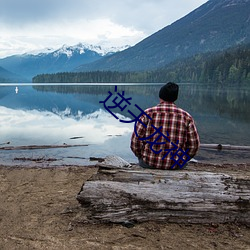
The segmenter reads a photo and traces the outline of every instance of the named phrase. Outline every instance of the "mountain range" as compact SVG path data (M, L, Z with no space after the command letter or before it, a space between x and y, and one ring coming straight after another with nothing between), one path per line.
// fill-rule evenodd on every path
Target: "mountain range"
M11 56L6 58L0 59L0 66L11 72L22 76L30 80L34 76L38 74L47 73L66 72L73 71L77 72L96 71L96 70L103 71L107 70L112 71L142 71L158 69L178 60L190 57L199 53L204 53L218 51L222 51L235 45L246 44L250 42L250 0L210 0L182 18L158 31L135 45L131 47L115 48L103 51L101 47L95 46L79 44L75 46L64 46L58 50L45 52L34 55L28 54Z
M20 55L15 55L0 59L0 66L9 72L8 77L8 81L16 81L17 79L21 80L30 81L32 77L38 74L45 73L67 72L72 71L79 65L92 62L104 57L125 49L130 46L116 47L106 48L99 46L90 45L81 43L74 46L62 45L62 47L56 50L47 49L41 52L32 53L28 53ZM4 75L2 76L0 70L0 78L5 79ZM19 78L11 72L20 75ZM11 78L11 74L14 76Z
M178 59L186 58L198 53L202 53L223 50L233 46L250 42L250 0L210 0L179 20L148 37L134 46L114 55L101 59L93 63L80 66L75 71L113 70L114 71L142 71L155 69L166 65Z
M0 83L18 82L20 79L25 80L25 79L20 76L17 75L7 70L2 67L0 67Z

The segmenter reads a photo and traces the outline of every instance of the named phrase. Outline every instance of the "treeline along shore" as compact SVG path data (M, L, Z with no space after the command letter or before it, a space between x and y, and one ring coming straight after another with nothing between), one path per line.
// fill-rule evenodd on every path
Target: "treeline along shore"
M166 79L177 82L207 83L230 84L243 84L245 85L250 84L250 42L249 44L233 47L223 51L211 52L200 54L168 64L165 67L149 71L133 72L103 71L79 72L66 72L51 74L42 74L35 76L32 80L33 83L105 83L157 83L166 82Z

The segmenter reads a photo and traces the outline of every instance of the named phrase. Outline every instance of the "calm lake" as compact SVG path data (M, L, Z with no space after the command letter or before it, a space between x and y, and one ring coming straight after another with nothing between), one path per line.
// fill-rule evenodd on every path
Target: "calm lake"
M39 164L45 166L59 166L73 164L77 165L96 164L89 161L89 157L104 157L108 155L117 155L130 162L138 162L130 150L130 138L134 128L134 122L126 123L120 121L129 121L133 118L129 112L139 115L139 109L135 107L135 103L142 109L158 104L158 96L159 88L164 84L116 84L91 84L46 84L42 85L16 84L0 84L0 147L36 145L86 145L77 147L24 150L0 150L0 165L37 165L36 159L40 159ZM179 98L176 104L190 113L194 118L200 135L201 143L212 143L250 146L250 87L219 87L196 84L180 84ZM250 162L250 151L229 151L206 150L201 148L195 159L201 162L224 163L236 162L243 163ZM126 99L131 97L130 104L122 102L119 107L114 108L121 100L121 95ZM100 101L104 101L114 115L108 112Z

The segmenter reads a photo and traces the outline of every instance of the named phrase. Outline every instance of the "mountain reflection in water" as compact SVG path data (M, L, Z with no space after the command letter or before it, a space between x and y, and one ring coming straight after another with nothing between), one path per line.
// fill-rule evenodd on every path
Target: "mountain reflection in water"
M10 142L11 146L24 145L79 144L86 144L90 146L80 148L16 151L4 151L0 150L1 164L23 164L14 160L17 155L32 157L45 156L60 159L48 165L77 164L87 164L82 158L99 157L114 154L118 155L129 161L133 162L137 160L130 151L130 137L133 130L133 123L122 123L105 110L103 103L98 103L109 97L109 92L115 94L115 85L73 85L40 85L26 86L19 84L17 94L15 90L16 86L0 86L0 143ZM250 134L249 130L250 118L249 106L250 108L249 88L220 87L192 84L181 84L177 104L191 114L195 119L202 143L216 143L238 145L250 145ZM145 109L158 103L158 93L161 85L130 85L117 85L117 92L124 93L125 98L132 98L131 103L122 112L119 108L111 109L119 118L128 120L132 118L128 111L138 115L138 109L133 105L137 104L140 108ZM224 152L201 150L195 159L202 161L225 162L250 162L250 152L228 151ZM111 104L113 99L112 95Z

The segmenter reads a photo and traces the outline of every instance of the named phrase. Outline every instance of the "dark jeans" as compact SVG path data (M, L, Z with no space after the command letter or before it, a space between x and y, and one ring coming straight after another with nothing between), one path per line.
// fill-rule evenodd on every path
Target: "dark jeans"
M146 163L140 158L138 158L139 162L139 164L142 168L149 169L157 169L155 168L150 166ZM186 168L188 164L187 162L183 167L181 167L179 166L174 169L169 169L172 170L181 170Z

